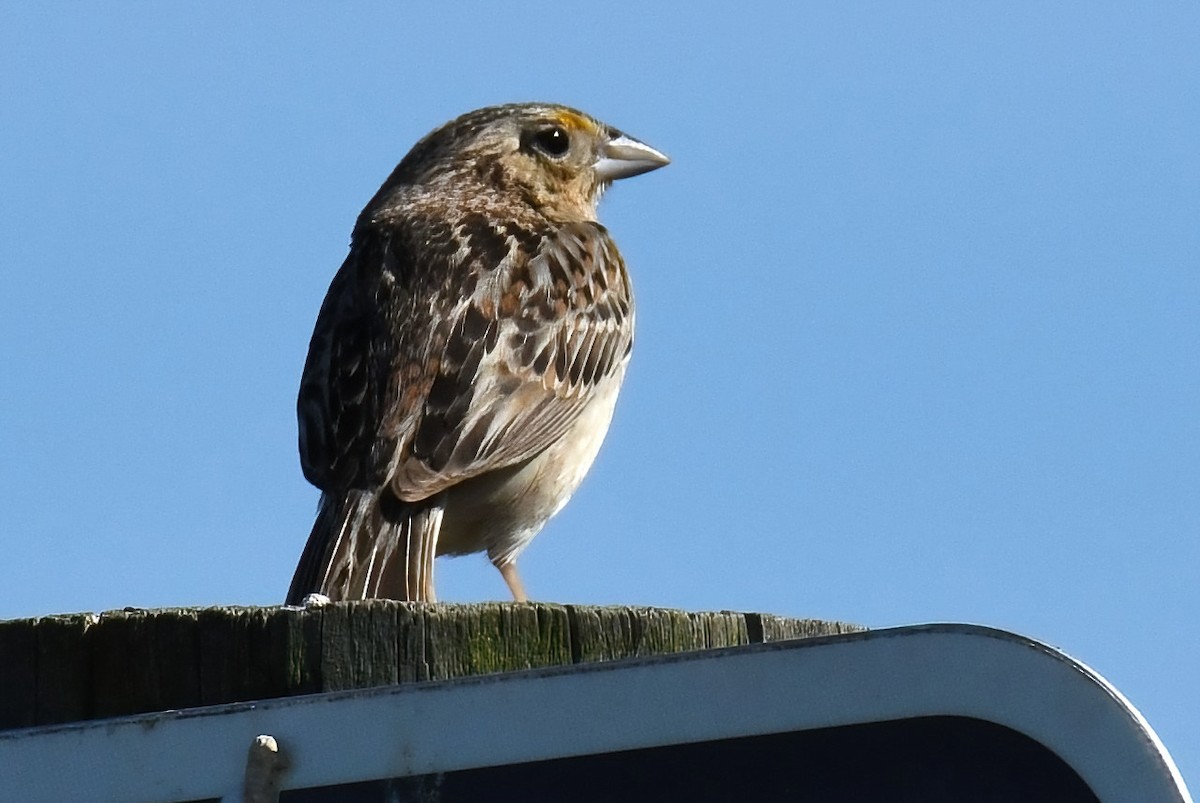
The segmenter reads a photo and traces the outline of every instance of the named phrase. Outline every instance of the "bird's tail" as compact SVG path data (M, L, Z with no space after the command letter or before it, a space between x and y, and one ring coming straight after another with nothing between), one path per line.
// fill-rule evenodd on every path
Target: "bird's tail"
M403 503L387 492L355 490L340 498L323 493L315 523L301 557L287 595L287 604L299 604L307 594L317 592L336 600L379 598L418 601L434 601L433 568L443 509L438 497L416 503Z

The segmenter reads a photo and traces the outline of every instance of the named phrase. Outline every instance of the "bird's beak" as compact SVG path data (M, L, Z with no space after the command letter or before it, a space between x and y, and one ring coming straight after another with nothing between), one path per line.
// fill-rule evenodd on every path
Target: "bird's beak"
M594 167L596 174L602 181L607 182L639 175L666 165L671 161L666 155L645 144L622 133L616 132L614 136L601 146L599 155Z

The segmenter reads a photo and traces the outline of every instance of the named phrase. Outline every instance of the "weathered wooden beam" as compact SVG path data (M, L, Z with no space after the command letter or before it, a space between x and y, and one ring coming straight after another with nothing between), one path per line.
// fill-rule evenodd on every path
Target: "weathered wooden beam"
M220 607L201 609L128 610L0 621L0 730L181 708L600 661L856 631L862 628L841 623L729 612L688 612L658 608L604 607L544 604L424 604L376 600L305 608Z

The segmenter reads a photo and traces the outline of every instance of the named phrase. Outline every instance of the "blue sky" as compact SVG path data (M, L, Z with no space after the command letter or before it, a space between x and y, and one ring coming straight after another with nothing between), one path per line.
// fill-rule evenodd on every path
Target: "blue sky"
M946 620L988 623L1057 644L1110 678L1149 718L1194 786L1200 775L1200 686L1195 681L1200 624L1200 15L1195 3L693 4L687 12L646 4L479 6L163 4L7 4L0 8L0 505L0 618L115 607L275 603L282 599L317 503L296 461L294 396L314 318L359 210L417 137L475 106L526 99L573 104L671 154L671 167L615 186L600 208L632 270L639 305L638 342L612 430L590 479L520 562L531 595L549 601L750 610L887 625ZM504 599L505 585L482 557L439 562L439 595L448 600Z

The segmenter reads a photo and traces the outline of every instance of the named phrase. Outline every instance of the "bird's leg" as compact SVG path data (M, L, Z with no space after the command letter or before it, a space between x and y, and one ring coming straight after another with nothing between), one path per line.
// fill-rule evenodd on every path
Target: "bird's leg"
M502 564L497 564L497 567L511 592L516 602L527 602L528 599L518 572L516 562L512 561Z

